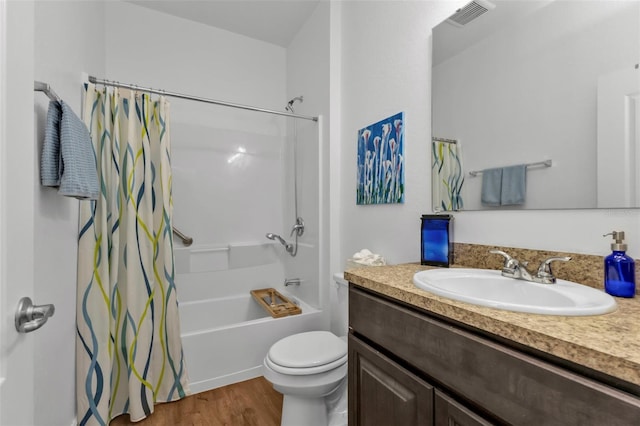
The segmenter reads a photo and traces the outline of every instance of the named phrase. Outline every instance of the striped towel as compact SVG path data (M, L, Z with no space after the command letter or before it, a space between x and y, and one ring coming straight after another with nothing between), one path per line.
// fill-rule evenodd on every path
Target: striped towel
M51 101L49 107L41 165L41 181L43 186L58 186L60 194L80 199L89 199L94 200L98 198L99 190L96 161L90 136L85 125L65 102L59 102Z
M62 115L62 109L60 103L56 101L50 101L48 109L45 131L45 135L41 158L40 171L41 183L43 186L56 187L60 186L60 179L62 163L62 159L60 155L60 123Z

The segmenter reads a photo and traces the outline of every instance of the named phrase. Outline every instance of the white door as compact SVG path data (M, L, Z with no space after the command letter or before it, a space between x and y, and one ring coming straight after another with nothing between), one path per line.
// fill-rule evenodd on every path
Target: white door
M26 334L18 334L14 325L14 313L19 299L25 296L33 298L34 214L34 167L35 162L33 104L33 2L25 1L0 0L0 378L0 426L34 425L34 337L45 329Z
M601 208L622 207L640 207L640 69L635 66L598 77L597 106L597 206Z

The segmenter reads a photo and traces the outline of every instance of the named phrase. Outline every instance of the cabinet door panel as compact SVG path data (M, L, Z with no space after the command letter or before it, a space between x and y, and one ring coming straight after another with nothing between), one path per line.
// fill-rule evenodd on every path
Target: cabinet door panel
M489 412L506 423L522 426L619 426L640 425L640 399L585 377L449 324L445 323L413 310L352 287L349 298L349 322L354 332L382 347L441 384L445 388Z
M349 334L349 426L368 426L391 425L398 426L433 425L433 387Z
M493 426L494 424L486 420L438 390L435 390L435 426Z

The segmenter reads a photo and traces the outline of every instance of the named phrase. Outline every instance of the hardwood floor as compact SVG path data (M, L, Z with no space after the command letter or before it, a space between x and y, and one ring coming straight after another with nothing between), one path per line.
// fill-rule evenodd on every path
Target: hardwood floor
M130 422L128 415L122 415L111 421L110 426L124 426L128 425L145 426L279 426L281 421L282 395L273 389L272 385L262 377L189 396L179 401L155 405L155 412L146 419L136 423Z

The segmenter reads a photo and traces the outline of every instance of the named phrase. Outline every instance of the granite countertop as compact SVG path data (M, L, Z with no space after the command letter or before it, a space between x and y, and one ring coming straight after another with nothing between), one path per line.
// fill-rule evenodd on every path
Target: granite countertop
M618 310L607 315L575 317L542 315L513 312L474 305L438 296L418 288L413 283L413 276L416 272L432 268L416 264L358 268L345 270L345 279L356 285L490 333L516 342L636 385L640 385L640 297L631 299L617 298Z

